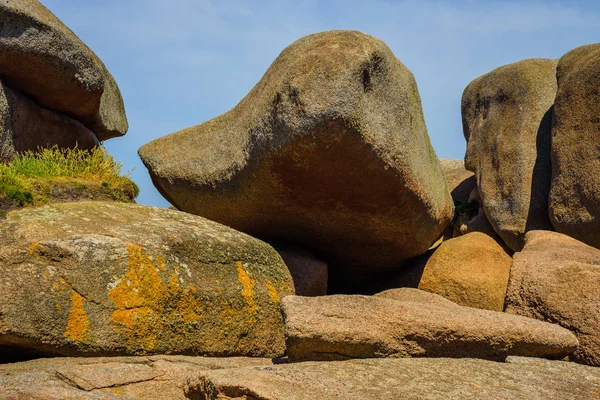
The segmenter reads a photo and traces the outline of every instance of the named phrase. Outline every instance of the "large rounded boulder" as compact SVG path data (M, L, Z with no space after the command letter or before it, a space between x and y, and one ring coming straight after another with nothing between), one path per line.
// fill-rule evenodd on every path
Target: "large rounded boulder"
M10 351L31 352L35 355L73 355L194 354L228 356L238 355L275 357L284 354L283 323L279 305L281 297L294 293L291 275L279 255L266 243L206 219L175 211L122 203L79 202L12 211L0 225L0 353Z
M467 141L465 167L475 173L484 211L493 227L509 248L515 251L522 249L525 231L537 229L551 229L547 206L551 172L550 157L550 144L552 109L556 92L556 61L548 59L529 59L500 67L472 81L465 90L462 97L462 114L464 135Z
M558 89L554 109L552 132L552 183L549 200L550 216L553 225L556 230L600 249L600 120L598 116L600 112L600 43L577 48L564 55L559 61L557 71Z
M438 159L429 141L416 82L413 75L379 39L354 31L330 31L304 37L284 50L257 84L236 107L215 119L156 140L142 147L139 153L160 192L179 209L211 219L264 239L283 239L301 245L329 264L334 282L341 279L356 280L363 274L397 268L401 261L424 253L451 222L453 207Z
M83 42L52 13L37 0L4 0L0 5L0 79L10 87L24 93L45 108L70 116L84 124L87 128L94 132L100 141L125 134L128 128L122 97L115 81L102 62Z

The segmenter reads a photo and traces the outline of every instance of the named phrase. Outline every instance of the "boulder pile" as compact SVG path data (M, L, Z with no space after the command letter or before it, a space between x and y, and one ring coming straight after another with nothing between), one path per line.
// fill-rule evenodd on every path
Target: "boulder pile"
M10 210L0 222L0 399L299 399L470 398L591 399L600 397L600 210L599 117L600 47L594 44L573 50L559 60L534 59L503 66L475 80L463 91L462 112L467 149L465 160L438 159L430 144L414 75L381 40L356 31L329 31L303 37L283 50L254 88L231 110L214 119L152 141L138 151L156 187L174 206L169 210L128 203L97 201L59 202ZM94 148L99 142L126 133L127 123L118 86L97 56L37 0L6 0L0 6L0 143L6 154L47 146Z

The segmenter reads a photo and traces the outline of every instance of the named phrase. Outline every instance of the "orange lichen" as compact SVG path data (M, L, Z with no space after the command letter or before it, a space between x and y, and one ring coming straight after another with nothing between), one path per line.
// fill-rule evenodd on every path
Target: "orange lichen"
M28 250L29 248L29 254L32 255L35 253L37 247L39 246L39 242L33 242L33 243L29 245Z
M64 337L70 339L77 344L89 340L90 322L84 307L84 299L80 294L73 290L71 292L71 308L68 319L68 322L64 332Z
M238 274L238 279L242 286L242 295L246 304L245 311L248 316L248 322L251 323L256 321L255 315L256 315L258 308L255 298L255 280L251 278L244 268L241 262L236 262Z
M156 257L156 264L149 255L145 254L142 246L131 244L127 246L128 258L128 272L122 276L120 282L109 292L109 299L114 303L115 307L112 318L116 330L123 335L130 349L148 352L156 349L162 336L173 339L177 339L184 336L187 324L194 323L200 320L202 312L202 304L195 298L196 288L192 285L182 288L176 275L172 273L166 285L158 272L164 271L167 265L163 257Z
M266 288L267 286L268 293L273 303L279 303L280 301L280 297L278 292L276 288L271 281L267 280L265 284Z

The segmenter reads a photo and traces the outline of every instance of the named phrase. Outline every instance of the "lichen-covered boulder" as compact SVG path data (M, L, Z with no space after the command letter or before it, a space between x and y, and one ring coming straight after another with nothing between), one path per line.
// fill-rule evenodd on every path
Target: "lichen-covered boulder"
M419 289L440 295L460 305L496 311L503 311L504 303L509 277L512 259L494 239L484 233L473 232L466 235L445 241L436 250L426 263L418 287Z
M600 249L600 121L598 117L600 113L600 43L576 48L566 54L559 60L557 71L558 89L555 102L552 126L552 183L549 200L550 217L553 225L556 230Z
M373 37L354 31L330 31L304 37L286 48L273 63L259 82L236 107L215 119L156 140L142 147L139 153L159 191L179 209L211 219L261 238L286 240L301 245L320 257L330 266L330 283L347 279L359 283L365 274L398 268L402 260L424 253L451 222L453 206L439 163L428 137L414 75L398 60L384 43Z
M577 335L580 345L572 357L574 361L600 367L600 250L592 247L560 233L545 231L531 231L526 236L526 243L523 251L515 254L511 270L506 300L506 312L552 322L571 330Z
M68 115L78 120L95 133L100 141L124 135L128 128L122 97L115 81L102 62L82 41L53 14L37 0L8 0L0 2L0 79L10 87L26 94L43 107Z
M556 61L548 59L530 59L500 67L472 81L465 90L462 97L462 114L464 135L467 141L465 161L466 168L475 172L484 210L491 224L509 248L517 252L522 248L524 232L536 229L551 229L547 203L550 186L551 167L550 162L550 144L552 109L556 92Z
M159 353L176 354L278 356L284 353L283 324L279 306L280 298L294 292L290 274L277 253L268 245L249 236L203 218L179 212L131 204L92 202L81 202L12 211L0 225L0 347L17 348L37 354L66 355L114 355Z

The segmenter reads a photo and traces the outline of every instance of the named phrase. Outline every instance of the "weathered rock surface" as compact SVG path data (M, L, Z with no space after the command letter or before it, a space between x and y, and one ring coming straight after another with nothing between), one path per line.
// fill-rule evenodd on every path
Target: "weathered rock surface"
M440 159L440 163L451 195L454 202L468 203L471 191L477 187L476 179L473 172L466 170L463 160L455 159Z
M64 358L42 359L19 363L0 365L0 399L52 400L99 399L143 399L170 400L187 399L185 391L188 381L205 371L219 369L253 366L267 366L272 364L271 359L232 357L234 358L214 358L160 355L162 356L97 358Z
M425 291L413 288L403 287L404 288L389 289L376 294L373 296L386 298L398 301L420 303L443 306L458 306L457 304L439 295Z
M38 0L7 0L0 3L0 77L9 87L25 93L43 107L66 114L78 120L95 133L100 141L125 134L128 127L121 95L114 79L99 58L70 30L44 6Z
M0 116L3 120L0 124L0 142L14 151L19 152L29 150L35 150L39 147L51 147L55 145L61 148L70 148L91 149L99 145L95 134L79 122L64 115L40 107L35 103L24 96L12 90L0 83Z
M511 272L506 301L506 312L552 322L571 330L579 338L580 346L571 358L575 361L591 365L600 366L600 251L565 235L554 232L542 231L531 231L526 236L526 245L522 252L515 254Z
M457 215L455 216L454 225L457 232L456 236L465 235L474 232L481 232L495 239L500 243L504 243L500 237L496 232L490 223L486 215L478 188L474 187L469 196L467 204L462 210L457 209Z
M550 143L552 112L551 108L556 94L556 61L548 59L530 59L503 66L472 81L464 91L462 99L463 130L467 143L465 167L475 173L485 212L495 230L509 247L516 252L522 249L524 232L536 229L551 229L548 213L547 201L550 188Z
M356 31L330 31L304 37L286 48L270 67L261 80L235 108L212 120L156 140L142 147L139 152L158 189L178 209L206 217L261 238L286 240L301 245L330 265L330 281L360 283L366 274L398 268L402 260L424 253L451 222L453 207L438 160L429 142L416 83L413 75L380 40Z
M600 43L576 48L563 56L559 61L557 70L558 88L555 102L552 126L552 183L549 200L550 217L553 225L557 231L568 235L600 249L600 172L600 121L598 117L600 110L600 93L597 88L600 77Z
M387 298L355 295L334 295L336 296L311 297L288 296L281 301L284 316L287 354L291 361L317 361L340 360L352 358L403 357L465 357L495 359L503 359L509 355L555 358L562 358L569 355L577 348L578 342L572 333L558 326L528 318L473 308L398 301Z
M0 226L0 346L28 350L37 353L60 355L113 355L165 353L220 355L278 356L284 353L283 323L279 305L280 297L294 293L290 274L278 254L267 244L214 222L180 212L122 203L81 202L12 211Z
M438 294L460 305L496 311L503 311L504 303L509 277L512 259L494 239L483 233L475 232L445 241L441 245L428 260L423 271L418 287L419 289Z
M327 294L328 272L328 268L327 264L319 260L307 251L303 249L291 246L285 246L283 247L276 247L277 251L282 258L289 270L293 280L296 295L303 296L321 296Z
M432 359L415 358L411 359L382 359L352 360L340 362L312 362L260 367L250 367L231 370L218 370L205 372L197 381L192 381L188 390L190 398L213 400L237 399L312 400L417 399L421 400L476 399L528 399L532 400L567 399L587 400L598 398L600 391L600 370L567 362L532 360L503 363L474 359Z

